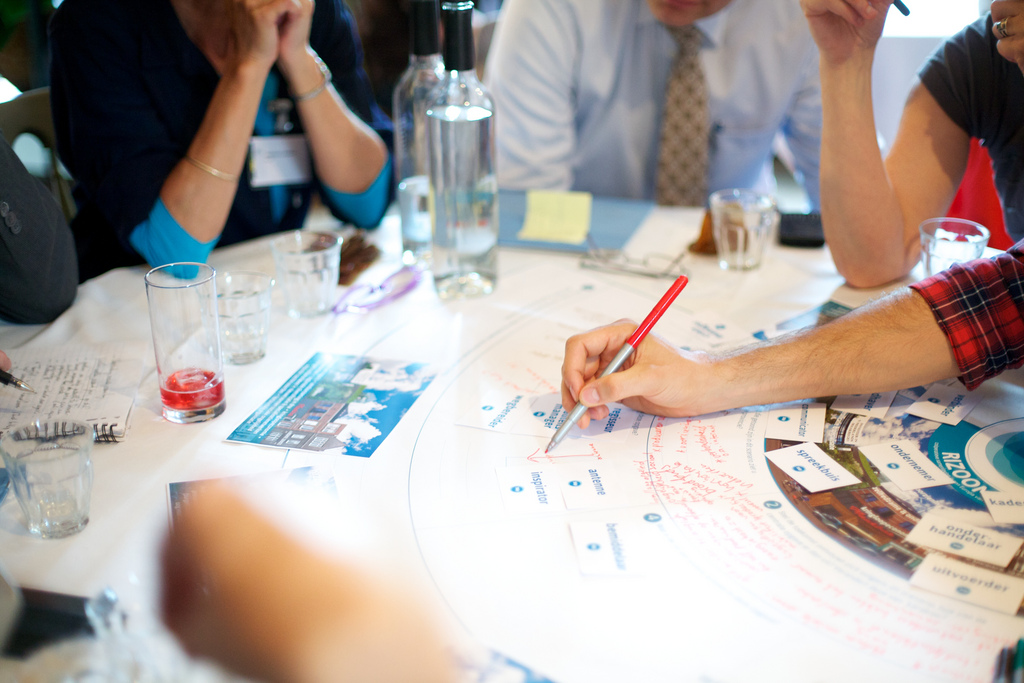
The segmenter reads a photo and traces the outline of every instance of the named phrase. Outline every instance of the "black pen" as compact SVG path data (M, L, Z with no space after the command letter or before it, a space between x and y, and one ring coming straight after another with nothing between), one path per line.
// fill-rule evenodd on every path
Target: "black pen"
M900 0L894 0L893 4L897 9L899 11L905 16L909 16L910 11L908 7Z
M9 373L3 370L0 370L0 384L13 386L23 391L35 393L35 390L23 381L15 377Z

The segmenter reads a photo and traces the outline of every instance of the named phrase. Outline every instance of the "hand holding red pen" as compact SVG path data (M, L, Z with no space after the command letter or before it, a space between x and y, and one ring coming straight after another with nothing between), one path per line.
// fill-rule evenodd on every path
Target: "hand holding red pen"
M595 379L637 328L636 321L623 320L569 338L566 343L562 374L561 396L563 406L572 406L581 400L589 408L578 424L585 428L591 419L604 419L609 413L608 402L619 402L635 410L662 416L682 416L702 413L704 392L693 388L711 386L705 373L710 370L707 354L681 351L656 335L649 333L618 371L601 378Z

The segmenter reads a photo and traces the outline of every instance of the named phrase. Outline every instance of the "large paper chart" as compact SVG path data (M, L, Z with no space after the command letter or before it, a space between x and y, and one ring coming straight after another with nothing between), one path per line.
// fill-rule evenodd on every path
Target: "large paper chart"
M995 524L981 503L953 485L901 491L876 471L849 467L853 452L844 445L915 439L922 443L965 443L963 463L987 483L1020 482L1019 425L1004 432L981 430L964 422L952 428L912 417L871 418L829 410L822 451L846 472L866 478L811 494L765 459L769 407L754 407L681 420L625 412L613 438L575 433L550 454L543 453L549 435L543 428L511 423L517 410L551 410L544 397L556 396L564 339L623 310L646 311L656 296L597 279L583 287L558 292L525 278L507 284L536 294L533 306L494 316L488 336L434 382L428 420L418 415L408 477L411 522L426 568L453 614L472 636L524 666L531 679L560 682L721 680L850 681L987 681L1001 645L1024 634L1024 619L910 584L909 578L927 552L899 542L924 512L941 509L966 522L1020 536L1021 526ZM682 346L701 346L690 334L700 316L681 299L655 330ZM509 424L476 416L482 405L507 414ZM994 441L1002 443L1013 464L986 455ZM999 576L1019 576L1020 555ZM1009 407L996 403L985 414L1005 414Z

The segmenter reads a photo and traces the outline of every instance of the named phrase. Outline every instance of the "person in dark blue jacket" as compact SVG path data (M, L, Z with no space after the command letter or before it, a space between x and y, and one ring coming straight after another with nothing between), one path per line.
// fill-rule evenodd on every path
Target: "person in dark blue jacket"
M82 281L115 267L147 262L154 266L176 261L205 261L212 247L301 226L315 190L338 218L364 227L378 224L390 197L390 122L373 101L351 15L340 0L218 0L65 0L51 18L51 97L60 156L78 183L75 190L79 211L73 222Z

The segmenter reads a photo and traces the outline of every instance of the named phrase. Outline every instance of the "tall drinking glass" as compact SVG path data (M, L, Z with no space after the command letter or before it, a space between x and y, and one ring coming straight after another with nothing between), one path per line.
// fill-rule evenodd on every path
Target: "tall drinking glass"
M172 422L185 423L204 421L220 415L226 407L219 334L215 270L206 264L194 263L175 263L152 269L145 277L162 405L164 417Z

